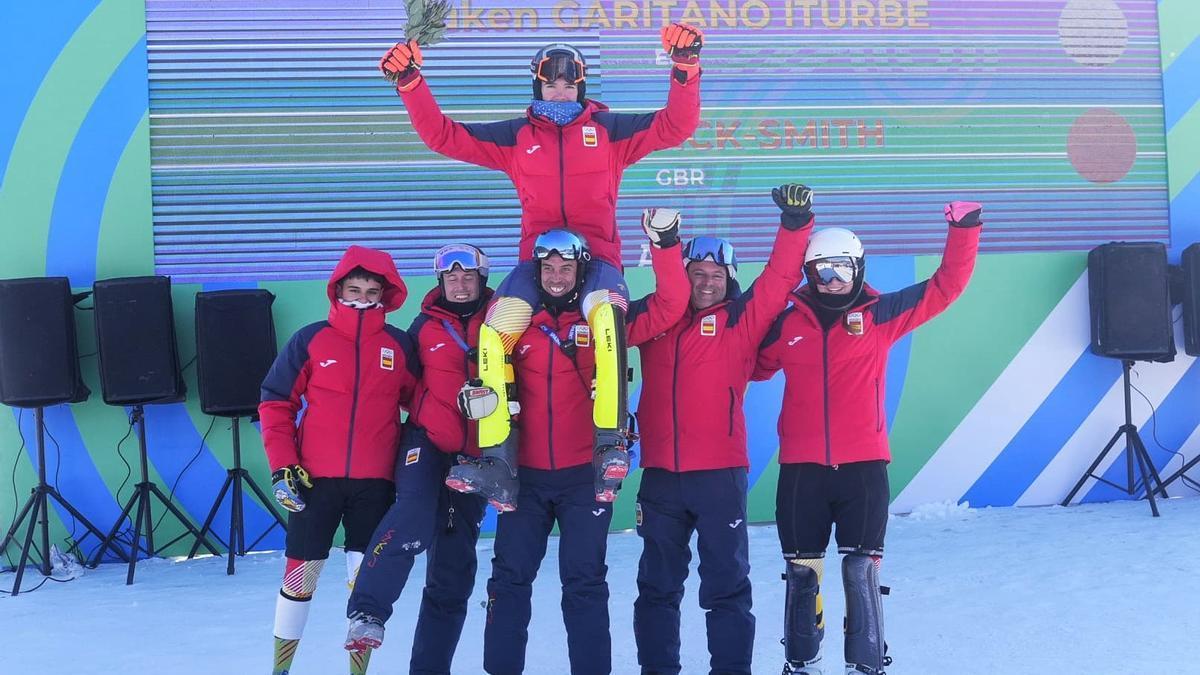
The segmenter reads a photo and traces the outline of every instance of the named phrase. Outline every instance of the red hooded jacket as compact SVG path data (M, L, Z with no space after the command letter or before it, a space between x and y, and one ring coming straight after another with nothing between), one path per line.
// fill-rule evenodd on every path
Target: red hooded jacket
M825 331L812 307L815 301L807 285L795 293L789 307L778 317L763 342L753 379L765 380L782 368L786 378L782 410L778 423L780 442L779 463L813 463L829 465L875 460L890 460L884 403L886 388L885 376L890 347L901 337L946 309L964 290L973 271L981 228L950 227L942 263L930 279L895 292L882 294L865 286L860 302L844 313L841 321Z
M513 353L521 412L518 429L518 465L538 469L562 469L590 463L593 455L593 406L591 384L595 374L595 357L591 330L578 309L564 311L555 317L541 305ZM689 288L681 256L682 246L678 244L666 249L650 246L657 287L653 293L630 304L626 315L627 345L633 347L661 334L682 315L688 302Z
M535 238L549 229L567 227L585 236L593 255L621 269L621 243L616 221L616 203L623 170L652 151L675 147L690 137L698 125L700 114L699 80L684 84L671 77L666 107L654 113L611 113L603 103L588 99L580 116L562 127L527 112L525 117L491 123L458 124L442 113L425 80L401 95L415 131L429 148L448 157L505 172L515 184L522 210L520 260L530 260Z
M431 290L424 299L421 312L415 319L408 331L416 343L422 372L413 400L410 422L423 428L434 445L443 452L479 456L477 423L470 423L460 412L457 402L458 392L466 381L477 376L477 363L470 351L478 347L479 331L486 313L486 305L493 292L490 288L484 288L484 301L471 317L464 319L437 304L443 293L440 286Z
M401 406L409 404L420 370L411 338L404 331L385 323L385 313L400 308L408 294L391 257L386 252L351 245L333 271L327 288L331 307L328 320L308 325L294 334L277 357L263 383L259 412L265 449L271 470L298 463L314 477L392 478L401 427L400 418ZM337 302L336 283L354 268L359 266L386 279L381 308L358 310ZM297 418L303 407L304 412L297 426Z
M804 255L813 221L796 231L780 229L767 265L749 290L739 294L736 283L730 279L729 299L700 311L688 308L681 319L657 337L641 346L643 385L638 414L641 434L642 466L679 472L749 466L743 404L744 394L754 367L758 345L801 278Z

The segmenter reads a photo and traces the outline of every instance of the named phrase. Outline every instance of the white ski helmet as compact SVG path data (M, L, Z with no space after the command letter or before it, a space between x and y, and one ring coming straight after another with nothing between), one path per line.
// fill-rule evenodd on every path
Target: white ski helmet
M864 248L860 240L854 232L843 228L825 228L814 232L809 241L806 251L804 260L806 264L816 260L834 257L846 257L861 259L864 255Z

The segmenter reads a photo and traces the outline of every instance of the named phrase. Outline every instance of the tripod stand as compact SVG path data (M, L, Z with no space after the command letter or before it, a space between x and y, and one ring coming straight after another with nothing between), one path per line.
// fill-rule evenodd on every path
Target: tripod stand
M1139 490L1144 488L1154 517L1160 516L1153 493L1159 492L1164 498L1168 497L1164 484L1140 437L1137 426L1132 423L1130 370L1133 364L1133 360L1123 360L1123 380L1125 423L1119 427L1102 451L1060 505L1067 506L1089 478L1094 478L1098 481L1119 489L1131 496L1135 496ZM1123 437L1125 441L1127 480L1125 485L1118 485L1094 473L1105 457ZM1135 458L1137 463L1140 481L1135 481L1134 472ZM1157 484L1157 488L1151 489L1150 478Z
M241 418L236 416L232 418L233 468L227 469L227 476L200 530L201 537L208 533L226 494L232 488L230 508L230 524L228 544L227 574L232 575L235 571L235 555L244 556L246 552L243 504L243 481L247 484L276 522L269 527L250 545L251 550L277 524L286 530L286 522L273 506L272 502L251 479L248 471L243 468L241 462L239 423ZM188 558L193 558L199 549L202 539L198 538L189 553Z
M24 506L0 545L0 551L4 550L14 538L27 515L30 519L21 554L16 569L16 575L11 595L18 596L26 565L31 559L35 529L40 529L41 573L49 577L51 573L48 520L49 506L47 498L51 497L70 513L72 517L86 528L85 538L89 533L104 541L101 532L51 486L46 481L44 408L35 408L38 482ZM113 550L124 560L124 553L113 545ZM105 547L101 546L101 554Z
M162 504L185 528L185 532L161 547L166 548L190 533L214 555L220 554L205 538L201 533L149 478L144 413L143 405L135 405L130 419L137 428L139 446L141 481L136 484L134 492L125 505L121 514L104 540L103 544L90 564L94 567L98 564L106 547L113 546L118 532L135 508L133 539L130 545L128 561L127 585L132 584L139 550L145 552L147 556L155 556L160 548L156 548L153 540L154 530L151 511L151 497L156 497ZM147 546L142 546L140 539L145 536Z

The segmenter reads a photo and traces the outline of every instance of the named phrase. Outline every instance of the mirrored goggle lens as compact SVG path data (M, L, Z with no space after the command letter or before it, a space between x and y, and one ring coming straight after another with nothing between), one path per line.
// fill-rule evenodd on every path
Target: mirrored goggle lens
M555 252L564 259L576 260L581 258L583 249L581 241L576 237L568 233L559 231L552 231L539 236L533 251L535 258L543 259Z
M585 80L585 67L583 63L568 52L552 52L542 58L538 65L536 76L540 81L549 83L561 78L570 83L577 84Z
M440 250L436 253L434 262L435 272L448 272L457 264L462 270L478 270L482 265L477 251L466 248L452 248L448 247Z
M691 243L687 252L687 259L698 261L709 259L718 264L725 265L735 265L736 262L732 245L725 240L713 237L697 237Z
M806 272L810 282L821 284L828 284L836 280L846 283L853 282L856 270L856 266L853 259L848 258L829 258L811 262L806 265Z

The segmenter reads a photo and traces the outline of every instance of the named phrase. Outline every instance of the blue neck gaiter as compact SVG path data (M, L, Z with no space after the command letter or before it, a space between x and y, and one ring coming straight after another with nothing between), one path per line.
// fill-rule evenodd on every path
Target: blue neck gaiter
M560 126L566 125L578 117L583 111L582 103L574 102L533 100L531 105L533 114Z

